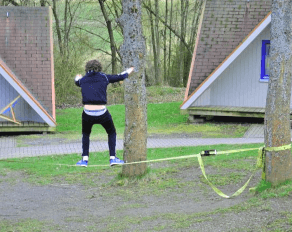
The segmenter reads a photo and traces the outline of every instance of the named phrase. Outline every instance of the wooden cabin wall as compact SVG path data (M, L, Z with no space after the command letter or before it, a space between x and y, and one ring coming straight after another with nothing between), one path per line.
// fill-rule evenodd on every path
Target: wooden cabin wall
M51 21L52 19L52 13L50 7L25 7L1 6L0 9L0 54L1 58L5 63L14 73L21 82L47 111L53 118L55 117L54 88L53 42Z
M20 98L14 108L14 112L17 120L22 121L26 121L44 123L44 121L32 108L23 98ZM0 110L2 109L14 99L18 96L19 96L19 94L6 80L1 74L0 77ZM5 121L7 120L0 118L0 122ZM11 117L11 113L9 112L8 114L4 114Z
M265 107L266 101L266 97L268 86L268 82L260 82L261 64L261 58L262 40L270 40L270 25L233 61L233 62L205 91L191 106L221 106L244 107Z

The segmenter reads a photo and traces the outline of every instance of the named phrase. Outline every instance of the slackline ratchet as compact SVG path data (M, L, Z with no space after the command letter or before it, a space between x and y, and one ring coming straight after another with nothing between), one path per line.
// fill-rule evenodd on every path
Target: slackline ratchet
M220 196L224 198L230 198L238 196L243 192L248 185L251 179L259 168L263 168L262 177L264 180L265 176L265 151L281 151L289 149L291 149L291 144L287 144L289 145L285 145L277 147L267 147L240 149L235 150L219 151L214 150L206 151L202 151L201 153L197 154L182 156L165 158L152 160L139 161L135 162L125 163L121 165L117 165L117 166L147 163L173 160L193 158L198 158L199 165L201 169L203 175L207 181L208 185ZM225 194L211 183L207 177L204 166L202 158L202 156L216 155L220 155L224 154L226 155L234 153L249 151L253 151L254 150L258 150L258 154L256 167L252 174L243 186L234 193L233 194L229 196ZM76 165L58 164L51 164L54 165L64 166L71 167L76 167ZM108 165L91 165L88 167L108 167ZM11 161L7 160L6 162L13 162L15 161ZM256 188L250 188L250 190L254 190ZM0 160L0 161L4 161L5 160Z

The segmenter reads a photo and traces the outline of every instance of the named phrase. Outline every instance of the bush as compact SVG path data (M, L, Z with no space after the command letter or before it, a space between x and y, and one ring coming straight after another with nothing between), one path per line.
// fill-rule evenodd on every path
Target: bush
M75 104L78 102L80 102L81 96L80 88L75 85L74 80L75 76L79 73L84 74L84 58L75 54L71 54L67 59L62 56L56 49L54 52L54 57L55 63L54 61L55 71L55 84L56 102L57 108L65 104Z

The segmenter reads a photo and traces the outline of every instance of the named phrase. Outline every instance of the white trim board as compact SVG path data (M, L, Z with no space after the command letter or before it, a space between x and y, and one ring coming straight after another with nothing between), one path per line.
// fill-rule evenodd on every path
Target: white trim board
M50 119L43 111L31 98L13 79L0 65L0 73L8 82L21 96L37 113L49 126L54 127L56 126L55 122Z
M271 22L271 13L255 30L238 48L234 51L233 52L227 60L223 63L221 65L212 75L208 77L203 85L195 92L193 94L181 107L180 109L184 110L191 106L191 105L208 87L222 74L237 57L253 42L256 38Z

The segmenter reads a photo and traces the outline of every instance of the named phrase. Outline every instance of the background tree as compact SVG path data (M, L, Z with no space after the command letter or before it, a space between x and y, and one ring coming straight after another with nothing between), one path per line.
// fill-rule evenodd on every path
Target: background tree
M187 19L189 4L189 0L184 0L186 1L181 1L181 25L180 29L181 33L181 38L185 38L186 32L186 27ZM179 86L183 87L184 77L184 68L185 52L185 48L182 41L180 41L179 52Z
M75 25L77 25L78 17L79 13L82 8L81 0L72 1L68 0L62 1L46 1L46 4L52 8L54 24L53 28L54 34L54 51L55 83L55 88L57 103L58 106L66 104L71 104L76 102L76 98L81 98L81 95L77 88L72 81L72 78L78 73L84 73L84 58L87 52L84 48L84 41L86 37L80 37L78 33L75 29Z
M120 48L123 42L123 30L122 26L116 19L120 17L122 12L122 0L101 0L97 1L91 0L77 0L73 1L67 0L58 1L48 0L1 0L0 4L12 6L51 6L53 14L54 49L55 71L56 95L56 102L58 106L80 102L81 97L80 93L71 82L70 78L79 72L83 72L84 61L95 58L102 60L104 65L104 71L110 73L117 73L122 67ZM145 38L145 44L147 52L144 58L147 65L145 65L145 72L147 72L146 85L169 85L175 87L182 87L186 85L194 47L198 23L198 19L201 13L201 6L203 1L199 0L189 1L172 0L168 1L150 0L143 0L142 3L141 13L143 17L142 25ZM110 86L108 90L115 94L117 99L123 99L122 95L123 91L121 86Z
M124 160L129 163L130 162L144 161L147 157L147 106L146 97L145 74L144 66L145 52L145 43L142 30L141 14L142 16L141 7L141 0L123 0L122 5L123 9L123 13L119 20L123 28L124 40L123 44L120 49L120 51L124 68L134 66L135 68L134 74L129 78L124 81L125 93L125 116L124 149ZM145 174L147 167L146 163L140 163L142 164L123 165L122 172L122 176L136 176Z
M292 17L291 13L292 7L292 1L286 0L272 0L271 31L270 72L266 105L265 126L265 147L277 147L289 144L291 143L290 124L290 109L291 87L291 73L292 37ZM292 179L291 153L291 149L280 151L266 151L265 160L265 180L275 185L286 180Z
M151 11L149 9L148 11L149 21L151 30L151 34L152 52L153 56L154 76L154 83L157 85L161 84L159 68L160 44L159 43L160 40L159 37L159 26L158 13L159 11L158 6L158 2L159 1L155 0L155 21L153 18L153 14L151 13L152 10L152 5L151 0L147 1L148 8L151 9Z
M117 73L117 62L116 51L116 47L115 43L113 30L112 26L112 22L109 17L106 9L104 4L104 0L99 0L100 7L106 23L106 25L108 32L110 41L111 55L112 73Z
M164 11L165 16L161 13L162 11L153 10L152 4L153 0L146 1L143 1L143 7L148 11L148 18L144 22L144 27L147 32L147 28L151 28L151 40L146 41L151 41L153 56L153 65L154 69L153 76L156 75L155 68L161 60L167 58L167 61L163 60L163 63L168 63L168 65L163 69L159 68L160 74L158 75L166 75L164 79L169 85L179 87L186 86L191 59L195 42L193 38L196 34L198 26L198 20L202 10L202 5L203 1L170 1L169 18L167 13ZM161 38L158 41L164 40L164 38L168 38L167 43L169 48L167 52L164 48L164 52L163 57L160 57L156 43L158 34ZM158 33L154 30L155 24L154 20L158 19L162 26ZM148 68L147 73L152 72ZM157 83L156 76L154 83ZM166 8L168 3L164 3ZM161 1L159 5L163 5ZM147 42L147 48L148 46L149 42ZM192 24L196 22L196 25ZM165 54L168 53L168 56Z

